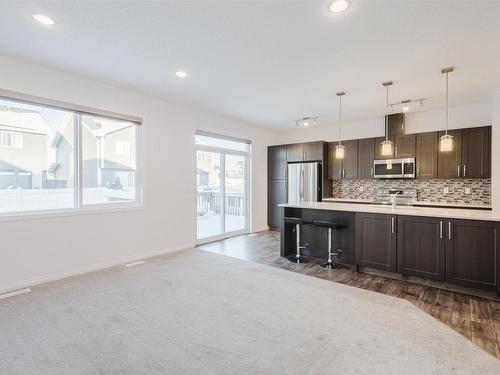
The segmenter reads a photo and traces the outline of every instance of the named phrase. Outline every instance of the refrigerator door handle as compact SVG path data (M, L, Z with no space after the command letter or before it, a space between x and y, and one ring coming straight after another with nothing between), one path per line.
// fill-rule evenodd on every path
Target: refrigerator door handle
M304 188L304 174L303 165L301 165L300 172L299 189L299 194L300 202L303 202Z

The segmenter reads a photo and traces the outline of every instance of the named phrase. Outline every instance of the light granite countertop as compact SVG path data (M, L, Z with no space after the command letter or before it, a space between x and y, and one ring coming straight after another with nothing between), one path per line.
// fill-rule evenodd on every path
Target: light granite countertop
M314 202L305 202L298 204L280 204L281 207L324 210L351 212L376 213L382 214L399 215L417 216L434 217L448 219L480 220L484 221L500 221L500 212L492 210L465 209L459 208L450 208L414 206L398 206L395 208L389 205L380 205L357 203Z
M413 206L423 206L444 207L472 209L480 209L491 210L492 207L489 205L483 205L463 203L440 202L418 201L413 204ZM323 202L349 203L361 203L370 204L372 200L368 199L361 199L339 198L322 198Z

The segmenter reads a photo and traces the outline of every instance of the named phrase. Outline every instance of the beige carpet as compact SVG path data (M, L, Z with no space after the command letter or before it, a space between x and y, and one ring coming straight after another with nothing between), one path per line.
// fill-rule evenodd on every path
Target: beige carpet
M422 312L408 302L387 296L286 271L197 250L189 250L169 256L160 257L133 268L119 267L36 287L32 293L0 301L0 374L51 374L283 374L500 374L500 362L436 320Z

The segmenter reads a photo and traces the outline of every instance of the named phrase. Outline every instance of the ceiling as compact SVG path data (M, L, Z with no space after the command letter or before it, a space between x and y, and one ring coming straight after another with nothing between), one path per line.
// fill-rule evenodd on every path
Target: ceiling
M186 1L167 2L149 1L114 2L110 1L0 1L0 22L3 31L0 40L0 55L27 60L72 72L133 90L275 128L293 128L295 120L304 116L318 116L321 125L335 124L338 115L336 91L345 90L343 114L346 122L382 116L386 97L381 82L390 79L394 81L389 101L426 97L424 111L443 106L444 81L439 69L451 65L457 67L450 77L450 105L488 102L500 84L500 1L372 1L352 0L352 7L340 15L327 12L327 1L249 1L242 2ZM40 26L30 16L35 13L46 13L58 23L52 28ZM174 74L181 68L189 73L188 79L180 80Z

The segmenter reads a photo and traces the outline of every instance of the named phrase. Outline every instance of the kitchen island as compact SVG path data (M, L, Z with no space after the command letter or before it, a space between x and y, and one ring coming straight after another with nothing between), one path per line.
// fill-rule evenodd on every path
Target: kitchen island
M473 288L494 291L500 294L500 248L498 238L500 227L500 213L496 211L484 210L429 207L396 207L358 203L306 202L298 204L282 204L283 216L304 219L304 224L301 229L301 242L305 247L301 252L306 256L321 259L327 259L328 245L325 228L314 224L314 221L326 221L341 225L345 229L333 230L332 248L343 250L334 260L336 263L353 266L357 269L372 269ZM281 256L286 257L296 252L296 234L294 226L283 223L281 231Z

